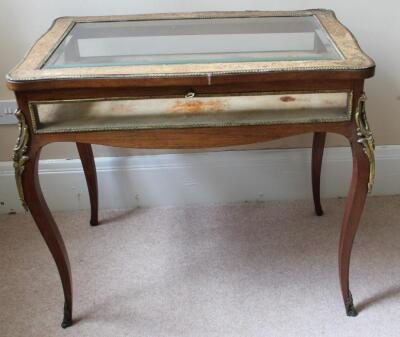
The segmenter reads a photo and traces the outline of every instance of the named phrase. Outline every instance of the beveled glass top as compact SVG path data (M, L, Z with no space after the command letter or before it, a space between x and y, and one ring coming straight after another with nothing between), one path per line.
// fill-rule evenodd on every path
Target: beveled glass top
M221 80L239 82L249 74L253 76L265 76L270 72L275 77L298 80L297 72L308 72L307 77L319 78L321 72L343 73L348 78L366 78L372 76L375 64L360 48L352 33L339 22L332 11L321 9L299 11L249 11L146 14L115 16L86 16L57 18L49 29L31 48L22 61L7 74L7 85L11 90L54 86L56 80L58 88L82 86L84 80L86 85L97 85L104 79L118 82L123 81L140 84L143 78L148 80L148 84L167 85L178 82L187 84L193 81L209 85Z
M328 34L315 15L303 16L257 17L176 19L90 22L76 22L64 36L60 43L43 65L42 69L144 65L246 62L331 60L342 60L341 56Z

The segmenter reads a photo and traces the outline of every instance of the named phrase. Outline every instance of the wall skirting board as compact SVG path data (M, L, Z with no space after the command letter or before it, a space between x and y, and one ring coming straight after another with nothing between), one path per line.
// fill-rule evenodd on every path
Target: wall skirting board
M310 171L311 153L310 149L292 149L288 150L267 150L235 151L126 157L105 157L96 159L99 183L100 205L101 209L124 209L136 207L144 207L220 203L227 203L287 199L308 199L312 198ZM41 182L44 194L51 210L77 210L89 208L88 194L80 160L42 160L39 167ZM322 197L346 197L349 186L352 166L350 148L328 148L325 153L321 180ZM378 146L376 150L377 177L372 195L387 195L400 194L400 145ZM17 197L12 162L0 162L0 213L23 212Z

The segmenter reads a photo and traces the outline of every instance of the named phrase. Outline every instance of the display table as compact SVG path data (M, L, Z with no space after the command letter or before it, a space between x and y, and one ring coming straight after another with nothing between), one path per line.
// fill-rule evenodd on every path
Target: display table
M365 110L364 80L374 74L374 62L362 52L352 34L337 21L333 12L325 9L290 12L216 12L97 17L65 17L57 19L47 33L42 36L19 65L10 72L7 78L9 88L15 92L18 105L16 115L19 121L20 133L14 152L15 176L21 200L25 208L30 211L55 260L62 282L65 299L63 328L72 325L72 288L70 267L64 242L41 191L38 174L38 160L42 148L52 142L76 142L87 181L91 204L91 225L98 225L98 204L96 172L91 144L148 149L193 149L251 144L310 132L314 133L312 157L312 182L316 214L322 215L319 192L321 166L326 134L331 132L343 135L349 141L353 156L353 173L342 226L339 247L339 271L341 288L347 314L351 317L357 315L349 288L349 265L352 246L367 193L372 188L374 177L374 141L368 125Z

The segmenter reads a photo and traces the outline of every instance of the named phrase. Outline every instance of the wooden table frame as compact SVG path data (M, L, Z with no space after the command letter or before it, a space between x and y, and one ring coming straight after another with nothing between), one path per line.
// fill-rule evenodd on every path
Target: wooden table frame
M367 194L372 187L374 171L374 144L365 113L364 79L373 76L375 66L371 65L363 69L345 70L338 69L271 72L269 73L213 74L211 86L209 76L199 74L171 77L136 77L47 79L25 81L9 79L8 86L15 91L19 109L16 114L19 121L20 133L14 152L14 159L17 183L24 206L29 210L39 229L55 261L61 278L65 300L62 328L72 325L72 283L70 265L66 249L62 237L43 196L38 177L38 163L41 149L48 144L56 142L76 142L81 159L89 191L91 205L91 215L90 224L95 227L98 223L98 196L96 171L91 144L99 144L119 147L149 149L193 149L241 145L267 141L305 133L314 133L314 139L312 149L312 182L315 210L317 215L323 215L320 199L320 182L321 166L326 136L328 132L339 134L348 139L353 154L353 172L342 224L339 245L339 275L342 294L347 315L357 316L349 286L349 268L352 246ZM353 92L352 112L351 121L290 124L217 127L198 127L137 130L122 130L87 132L70 132L41 134L35 133L28 103L34 101L97 98L130 97L148 97L152 95L184 95L188 92L195 92L199 94L228 94L234 92L280 92L287 91L349 90Z

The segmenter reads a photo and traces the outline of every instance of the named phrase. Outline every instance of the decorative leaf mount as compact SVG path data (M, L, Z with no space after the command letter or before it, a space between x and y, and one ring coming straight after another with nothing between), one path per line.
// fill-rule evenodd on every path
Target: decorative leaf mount
M19 131L19 135L14 150L13 159L14 163L15 177L20 200L24 209L27 211L29 210L25 201L24 194L22 186L22 175L24 171L26 162L29 160L29 157L24 154L28 151L29 133L29 129L24 116L21 110L17 108L15 115L18 120Z
M366 112L365 105L367 98L364 92L360 97L358 103L357 110L355 116L355 120L357 127L357 131L358 141L363 147L364 152L368 158L370 165L369 179L368 186L368 192L371 193L375 178L375 155L374 157L375 144L372 132L371 132L367 118Z

